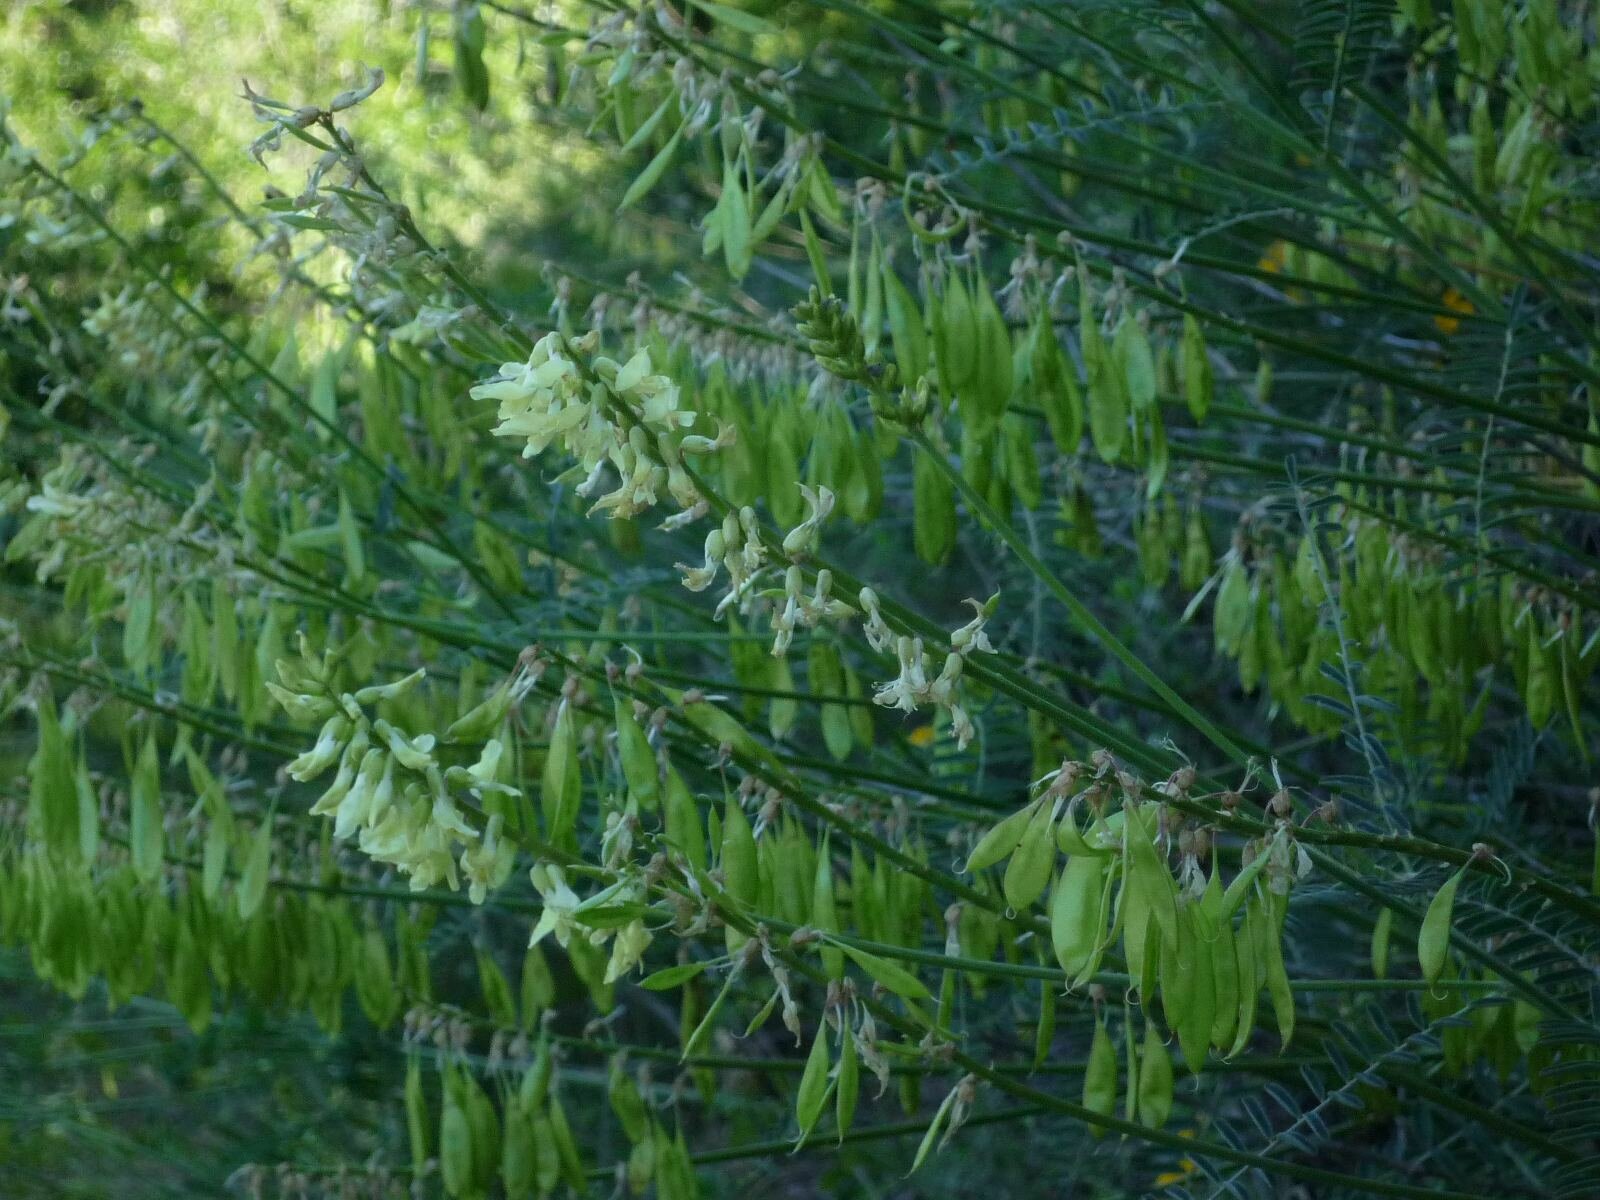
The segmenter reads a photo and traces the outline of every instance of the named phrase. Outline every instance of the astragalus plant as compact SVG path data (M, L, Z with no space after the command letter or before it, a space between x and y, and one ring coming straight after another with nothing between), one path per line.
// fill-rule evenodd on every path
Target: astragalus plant
M66 158L34 152L12 121L0 163L7 721L26 743L0 807L0 934L69 997L164 997L198 1033L229 1010L311 1015L328 1036L384 1048L379 1115L305 1161L237 1163L244 1194L292 1196L720 1195L759 1186L872 1195L1590 1196L1600 1189L1600 854L1595 841L1600 477L1594 11L1580 2L969 3L758 0L495 4L430 2L372 14L416 31L416 57L381 69L327 62L325 95L282 95L271 77L243 85L260 136L213 164L127 102L91 114ZM468 238L431 218L429 189L365 151L372 96L393 88L478 124L485 150L516 116L586 133L600 151L582 202L531 237L517 210L543 164L517 163Z

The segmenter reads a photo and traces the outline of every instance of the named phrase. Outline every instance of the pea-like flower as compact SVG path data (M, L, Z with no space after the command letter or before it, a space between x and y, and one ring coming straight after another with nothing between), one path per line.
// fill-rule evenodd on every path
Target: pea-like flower
M547 935L553 934L561 947L567 946L575 926L574 914L580 900L566 882L561 868L553 864L539 863L530 870L530 880L540 895L543 905L541 916L530 937L529 946L535 945Z

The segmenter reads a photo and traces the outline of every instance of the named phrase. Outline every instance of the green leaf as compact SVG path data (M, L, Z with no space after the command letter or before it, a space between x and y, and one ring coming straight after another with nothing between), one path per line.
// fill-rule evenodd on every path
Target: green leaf
M707 962L691 962L662 969L642 978L638 986L655 991L671 990L700 975L711 965Z
M924 984L911 973L896 963L850 945L837 939L829 938L829 942L836 945L855 963L877 983L894 994L908 1000L931 1000L931 994Z
M659 181L674 157L682 136L682 126L680 126L627 188L615 211L621 213L642 199Z
M712 0L688 0L697 8L703 11L716 22L752 36L781 34L782 30L776 25L759 16L725 4L717 3Z

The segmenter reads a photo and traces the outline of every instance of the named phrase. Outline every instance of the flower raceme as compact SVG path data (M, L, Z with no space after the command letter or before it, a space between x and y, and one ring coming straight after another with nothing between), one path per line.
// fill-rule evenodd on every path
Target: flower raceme
M554 331L538 341L526 362L504 364L497 376L470 389L473 399L499 401L496 436L524 439L523 457L538 457L554 444L578 461L569 476L581 479L576 491L587 498L597 490L608 464L616 471L620 485L595 501L589 510L621 518L636 516L656 506L663 490L685 511L697 511L704 501L681 461L684 454L706 454L731 443L733 429L721 426L716 438L682 433L695 422L695 413L680 408L679 387L667 376L654 373L648 349L640 348L624 363L591 353L599 340L593 333L571 342Z
M386 719L370 717L367 707L402 696L424 677L422 669L389 684L329 695L324 673L279 660L280 683L267 685L276 699L296 719L325 719L314 746L286 765L287 774L300 783L316 779L338 764L334 779L309 810L313 815L333 817L336 839L355 837L360 850L375 861L396 867L417 891L444 884L456 891L464 877L473 903L480 903L510 875L516 849L503 833L503 817L492 813L481 830L467 820L451 791L454 786L478 798L489 793L517 795L516 789L497 780L502 754L501 742L490 738L472 767L444 766L435 757L436 738L430 732L411 736Z
M471 821L456 800L455 791L464 791L480 803L489 795L518 797L519 790L501 781L504 746L496 737L486 740L474 764L443 766L434 755L439 742L432 733L409 734L386 718L369 716L368 707L403 697L426 675L422 669L392 683L338 693L326 683L327 670L307 659L305 665L278 661L281 684L267 685L289 714L299 720L324 720L315 744L285 767L289 777L306 783L338 765L333 781L309 809L312 815L332 817L337 840L355 837L358 848L374 861L397 867L415 891L442 885L458 891L464 879L472 903L480 904L509 878L517 849L498 811ZM540 861L529 875L544 904L529 946L551 935L565 948L576 929L590 946L611 948L605 981L611 983L636 967L652 939L640 916L616 926L590 927L586 913L642 901L641 881L618 869L616 880L585 900L577 897L559 864ZM524 669L446 731L451 740L469 740L497 723L531 686L535 671Z

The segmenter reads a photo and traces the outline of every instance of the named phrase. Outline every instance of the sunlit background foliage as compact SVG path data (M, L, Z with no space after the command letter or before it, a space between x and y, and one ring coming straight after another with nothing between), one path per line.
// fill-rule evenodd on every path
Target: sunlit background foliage
M0 1194L6 1197L728 1195L1590 1196L1600 1190L1600 875L1594 666L1600 659L1600 415L1596 410L1597 56L1592 7L1567 0L1175 2L16 0L0 18L0 544Z

